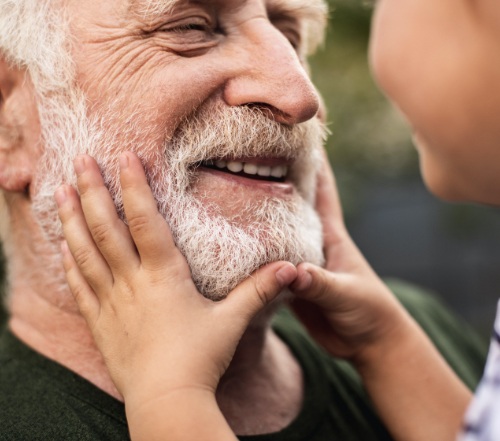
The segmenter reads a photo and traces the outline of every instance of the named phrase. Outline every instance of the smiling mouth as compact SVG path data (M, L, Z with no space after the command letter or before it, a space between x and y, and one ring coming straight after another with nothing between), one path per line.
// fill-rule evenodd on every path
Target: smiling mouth
M283 183L286 181L289 169L289 165L283 161L272 160L264 161L265 163L259 161L227 160L219 159L221 160L206 161L198 164L198 167L202 167L215 170L233 175L255 180Z

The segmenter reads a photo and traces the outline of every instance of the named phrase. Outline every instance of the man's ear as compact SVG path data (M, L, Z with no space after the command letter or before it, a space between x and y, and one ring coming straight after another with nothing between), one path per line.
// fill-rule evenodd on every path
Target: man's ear
M24 69L19 69L9 65L0 52L0 188L13 192L21 192L27 189L31 181L38 157L39 124L35 98L34 89Z

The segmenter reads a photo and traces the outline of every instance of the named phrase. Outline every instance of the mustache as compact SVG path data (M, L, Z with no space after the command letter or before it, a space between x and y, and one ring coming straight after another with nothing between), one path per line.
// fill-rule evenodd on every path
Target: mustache
M269 110L253 107L205 107L185 118L180 124L166 147L165 152L170 164L175 167L175 164L194 165L208 160L250 158L254 157L265 158L277 158L292 161L310 153L316 146L321 145L326 138L327 131L324 125L316 118L300 124L292 125L286 125L271 119Z
M321 160L321 149L327 134L327 128L317 117L301 124L289 125L279 123L271 118L270 112L256 107L231 107L223 105L205 105L181 119L174 133L161 140L147 142L149 128L135 131L136 125L110 124L104 124L106 118L102 116L100 133L104 133L100 149L94 153L102 169L106 185L110 190L120 215L123 211L120 186L115 178L118 174L116 155L109 146L116 146L120 138L121 150L128 149L136 152L144 164L150 164L145 169L148 181L159 203L163 201L167 194L162 190L164 182L168 182L168 186L177 192L189 191L196 179L196 169L201 163L220 159L255 158L263 158L282 159L290 163L288 177L304 199L311 201L314 196L316 170ZM138 115L137 121L143 119Z

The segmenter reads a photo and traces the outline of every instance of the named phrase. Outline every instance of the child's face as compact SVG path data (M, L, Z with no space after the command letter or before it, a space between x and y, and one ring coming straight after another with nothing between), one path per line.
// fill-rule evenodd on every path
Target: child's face
M500 205L500 2L496 0L395 0L379 0L374 14L370 52L370 59L374 75L380 86L408 118L415 132L415 141L420 154L422 171L429 188L439 196L451 200L469 200Z

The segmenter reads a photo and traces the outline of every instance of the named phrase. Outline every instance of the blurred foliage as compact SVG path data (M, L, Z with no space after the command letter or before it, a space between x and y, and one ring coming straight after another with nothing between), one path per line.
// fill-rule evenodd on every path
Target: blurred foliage
M323 96L328 112L329 129L332 133L327 145L331 161L334 166L342 198L348 218L355 209L368 180L378 179L415 177L418 173L418 160L416 150L412 147L410 133L407 125L396 109L388 102L378 89L371 77L367 59L367 52L372 8L360 0L330 0L330 21L325 46L310 60L313 80Z

